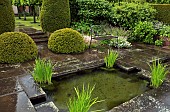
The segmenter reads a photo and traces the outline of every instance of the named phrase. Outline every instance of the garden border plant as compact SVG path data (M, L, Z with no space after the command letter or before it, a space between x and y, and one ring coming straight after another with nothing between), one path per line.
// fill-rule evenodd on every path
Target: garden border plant
M158 88L161 84L162 86L162 84L166 77L166 75L168 72L168 70L166 70L167 65L163 65L160 61L159 59L154 58L151 65L150 63L149 66L151 70L151 86L155 88Z
M53 69L55 65L52 65L52 62L50 60L37 58L35 61L34 69L32 73L32 75L35 81L39 83L40 84L52 84L51 80L53 73Z

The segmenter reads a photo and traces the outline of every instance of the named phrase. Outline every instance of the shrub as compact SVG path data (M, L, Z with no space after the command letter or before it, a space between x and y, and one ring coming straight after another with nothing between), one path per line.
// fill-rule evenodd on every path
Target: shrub
M0 34L4 33L5 32L9 32L14 31L15 27L15 21L14 14L10 0L1 0L0 3Z
M128 39L129 41L142 42L150 44L153 44L154 42L153 37L156 35L157 31L155 30L152 22L148 22L146 21L144 22L139 22L134 28L132 32L130 37Z
M170 12L169 14L170 8L170 4L154 4L150 5L153 6L157 11L157 12L156 16L155 16L157 20L162 21L162 22L170 24Z
M14 63L23 62L29 60L30 60L36 57L38 53L38 50L36 45L32 39L26 34L19 32L7 32L0 35L0 63Z
M77 1L73 3L77 5L77 10L76 12L78 13L73 13L73 12L71 13L75 16L72 16L76 22L83 21L87 23L95 24L99 23L104 20L108 21L110 16L109 15L111 11L112 6L108 1L104 0L77 0ZM70 0L73 1L75 0Z
M118 38L113 38L112 40L111 38L110 45L112 46L120 48L128 48L132 47L131 43L129 42L124 38L120 38L116 39Z
M41 12L40 16L41 26L43 30L43 31L48 32L53 32L59 29L60 29L64 28L69 27L70 23L70 15L69 4L69 0L43 0Z
M154 59L153 62L153 64L151 65L149 65L151 70L151 86L153 86L155 88L159 87L163 82L165 78L167 73L168 73L168 70L166 70L166 65L161 64L159 60Z
M140 21L149 21L153 20L156 12L156 10L152 8L149 4L146 3L142 4L133 3L121 2L119 6L119 3L115 3L114 7L112 8L111 19L112 17L111 21L112 19L112 24L114 24L118 26L122 26L128 28L132 28L136 25L134 24L137 23Z
M163 46L163 40L162 39L158 39L155 41L155 45L158 46Z
M165 25L158 31L160 31L159 35L165 37L170 37L170 26Z
M50 60L42 59L39 58L35 60L34 70L32 74L33 77L35 81L41 84L47 84L45 83L51 84L52 83L51 80L53 72L52 69L53 71L54 66L53 66L51 61Z
M58 30L51 34L51 35L48 42L48 48L54 52L57 53L76 53L83 52L85 48L85 43L83 38L80 33L72 29L68 28L66 28Z

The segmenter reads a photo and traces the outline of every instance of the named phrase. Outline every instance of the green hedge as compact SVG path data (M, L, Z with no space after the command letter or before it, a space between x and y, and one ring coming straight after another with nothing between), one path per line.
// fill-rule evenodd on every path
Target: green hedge
M156 15L156 19L165 23L170 24L170 4L153 4L150 6L152 6L156 9L158 13Z
M122 2L119 3L121 4L117 3L113 5L115 6L112 8L112 12L111 16L112 24L115 24L117 26L121 26L132 29L132 28L136 26L134 25L140 21L153 21L156 13L156 10L147 3L142 4Z
M38 51L37 47L35 43L32 39L32 38L27 35L27 34L19 32L6 32L0 35L0 63L17 63L22 62L33 59L38 55Z
M59 29L65 28L70 26L70 13L69 4L69 0L43 0L41 13L40 14L41 28L42 26L43 31L48 32L53 32Z
M14 14L10 0L0 0L0 34L1 34L5 32L9 32L14 31L15 27L15 21Z
M48 48L52 51L56 53L76 53L83 52L85 49L85 43L83 38L81 34L75 30L74 30L70 28L66 28L58 30L51 34L51 35L48 42Z

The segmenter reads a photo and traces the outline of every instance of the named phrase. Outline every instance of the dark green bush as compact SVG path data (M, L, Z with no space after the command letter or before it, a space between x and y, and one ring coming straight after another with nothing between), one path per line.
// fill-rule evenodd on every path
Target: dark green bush
M70 28L66 28L58 30L51 34L51 35L48 42L48 48L54 52L57 53L76 53L83 52L85 48L85 45L84 40L80 33L75 30L74 30Z
M65 28L70 26L70 13L69 4L69 0L43 0L41 12L40 16L41 26L43 30L43 31L48 32L53 32L59 29Z
M119 26L122 26L128 28L133 28L137 22L138 23L140 21L149 21L153 20L156 12L156 10L152 8L149 4L146 3L142 4L133 3L121 2L120 5L120 7L118 3L114 4L116 5L112 8L111 21L112 19L112 24Z
M170 4L170 0L146 0L147 2L160 4Z
M38 53L38 50L36 45L34 41L26 34L19 32L7 32L0 35L0 63L14 63L23 62L29 60L30 60L36 57Z
M132 33L130 37L128 39L129 41L142 42L150 44L153 44L154 42L153 36L154 37L156 35L157 31L155 30L152 22L148 22L146 21L144 22L140 22L136 25L132 31Z
M1 34L5 32L9 32L14 31L15 27L15 21L14 14L10 0L0 0L0 34Z
M112 6L108 1L104 0L80 0L74 1L76 0L71 0L72 2L71 6L72 5L76 5L77 10L75 14L74 12L76 11L71 11L72 19L76 21L73 22L85 21L83 22L89 23L96 24L104 20L107 20L108 22L110 15L108 14L110 14ZM74 7L70 10L75 10ZM73 19L74 18L76 19Z
M156 19L165 23L170 24L170 12L169 14L170 10L170 4L154 4L150 5L152 6L157 10Z

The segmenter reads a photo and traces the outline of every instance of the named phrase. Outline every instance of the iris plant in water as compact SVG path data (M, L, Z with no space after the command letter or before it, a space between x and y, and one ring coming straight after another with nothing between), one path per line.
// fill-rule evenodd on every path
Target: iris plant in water
M118 52L112 50L108 50L108 54L107 55L104 59L104 61L106 65L107 68L113 68L113 64L114 65L116 60L118 56Z
M102 101L98 101L98 97L94 98L92 98L92 93L95 87L96 86L90 87L89 85L89 83L87 88L84 87L84 84L81 92L78 87L76 88L74 88L76 93L76 97L70 98L68 104L67 104L68 106L69 112L88 112L91 107L95 104L100 102ZM99 111L101 110L97 110L95 111Z
M51 80L53 72L52 69L53 71L54 66L53 66L51 61L50 60L42 59L39 58L35 60L34 70L32 74L32 75L35 81L41 84L47 84L45 83L51 84Z
M168 70L166 70L166 65L160 64L162 63L158 60L154 59L152 65L149 65L151 70L151 86L155 88L158 88L163 82L165 78L167 73L168 73Z

